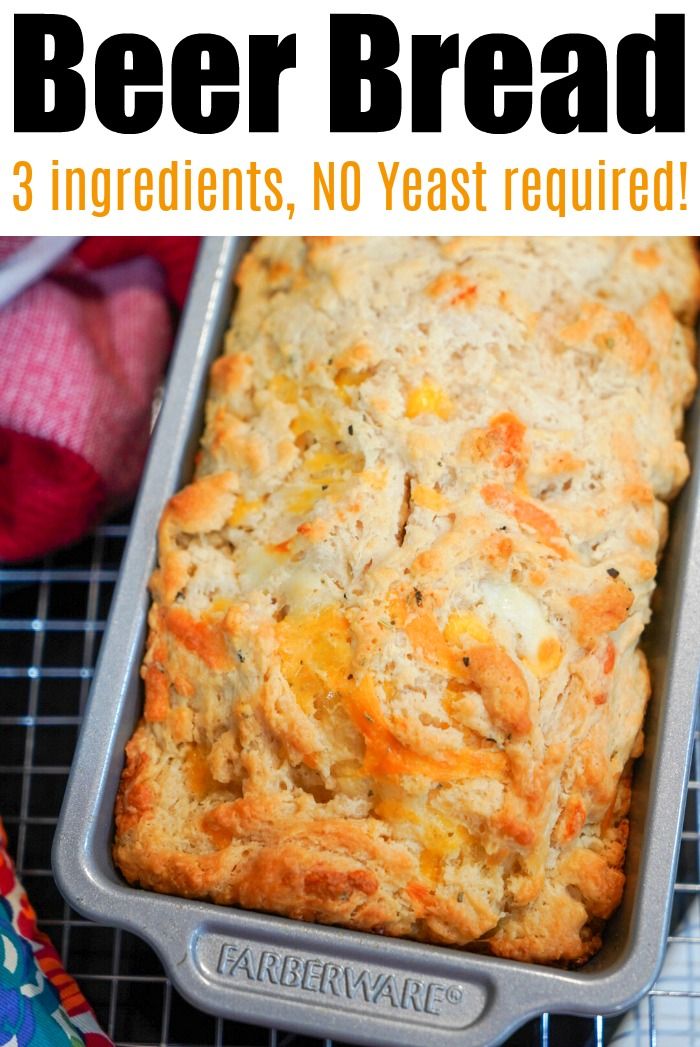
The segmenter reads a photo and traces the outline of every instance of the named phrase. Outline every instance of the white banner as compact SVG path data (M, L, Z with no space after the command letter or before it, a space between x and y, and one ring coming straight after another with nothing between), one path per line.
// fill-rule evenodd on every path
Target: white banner
M7 1L0 19L0 228L5 234L262 233L375 234L689 234L700 227L700 61L700 6L687 0L592 0L582 5L552 0L495 0L485 3L363 1L224 3L212 0L167 6L146 0L97 5L91 0L31 3ZM56 37L40 35L45 54L38 55L39 23L14 19L28 14L66 16ZM578 68L579 83L567 108L553 84ZM52 114L76 125L74 130L28 130ZM123 134L108 125L133 120L137 111L149 130ZM371 118L394 129L333 131L330 125L369 124ZM210 134L186 128L210 121L214 111L227 127ZM212 48L182 41L196 33L222 37ZM481 128L487 122L523 124L519 129L496 134ZM557 134L568 118L599 129ZM119 34L139 34L136 50L109 39ZM669 130L634 133L655 116ZM675 22L655 17L685 14L683 45ZM382 48L389 62L394 41L399 57L381 76ZM553 42L561 34L587 34L588 40ZM489 33L500 35L489 67ZM275 121L278 99L278 131L250 129ZM159 51L163 80L152 72ZM391 20L352 21L352 14ZM295 39L280 49L271 37ZM656 38L657 52L640 38ZM83 56L74 62L77 41Z

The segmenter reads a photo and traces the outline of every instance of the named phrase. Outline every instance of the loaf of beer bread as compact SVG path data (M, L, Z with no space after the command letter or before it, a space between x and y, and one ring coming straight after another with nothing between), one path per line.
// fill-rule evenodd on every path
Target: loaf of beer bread
M239 268L237 300L223 355L212 366L205 427L193 482L169 500L160 523L158 566L153 576L143 718L130 741L116 812L115 861L128 881L154 890L374 932L460 946L539 963L581 964L599 948L602 925L621 900L632 762L641 751L649 678L639 640L647 620L670 501L689 473L680 427L695 384L693 330L700 294L698 262L689 238L279 238L257 240Z

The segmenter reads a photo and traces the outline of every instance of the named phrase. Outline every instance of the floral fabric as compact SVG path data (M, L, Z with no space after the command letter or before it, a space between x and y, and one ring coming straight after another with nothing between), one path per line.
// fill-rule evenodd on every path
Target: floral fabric
M59 956L47 936L37 928L36 915L18 878L7 850L7 839L0 820L0 1047L112 1047L111 1041L99 1028L95 1016L73 978L64 971Z

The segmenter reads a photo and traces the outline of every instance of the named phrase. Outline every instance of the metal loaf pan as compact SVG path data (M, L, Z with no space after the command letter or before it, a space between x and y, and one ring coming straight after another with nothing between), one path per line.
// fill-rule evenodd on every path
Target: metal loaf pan
M127 929L145 938L159 955L178 990L197 1007L221 1016L369 1045L463 1047L498 1044L523 1021L543 1011L585 1015L621 1012L634 1004L656 979L665 946L693 733L699 654L700 572L699 467L676 505L655 614L647 641L655 688L646 723L646 750L636 769L627 865L628 880L622 907L608 925L601 952L580 971L565 971L471 954L463 951L317 925L148 892L126 885L112 863L113 807L127 741L140 714L142 700L139 673L146 626L148 578L154 563L157 522L166 499L191 475L192 456L201 432L207 372L229 320L233 271L247 243L239 238L212 238L204 243L172 365L106 634L54 844L53 861L58 886L73 907L88 918ZM697 407L688 419L686 437L695 463L700 458Z

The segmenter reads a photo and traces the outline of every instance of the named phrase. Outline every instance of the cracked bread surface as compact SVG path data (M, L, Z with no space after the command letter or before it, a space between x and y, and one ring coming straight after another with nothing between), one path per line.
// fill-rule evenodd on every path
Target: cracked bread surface
M640 643L667 525L667 505L689 472L680 429L695 383L693 330L700 294L696 253L691 238L278 238L257 240L239 267L238 297L223 354L212 366L205 425L194 481L170 499L160 522L158 566L152 577L143 717L130 741L116 808L115 861L129 882L159 891L542 963L581 964L598 949L602 926L621 900L632 761L640 752L649 678Z

